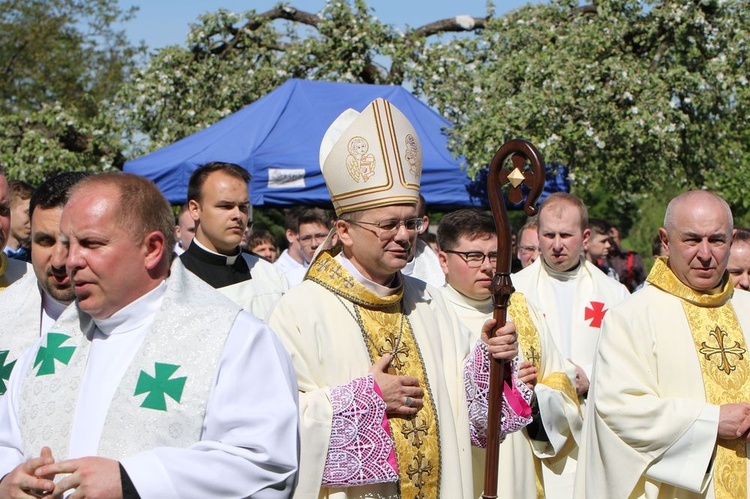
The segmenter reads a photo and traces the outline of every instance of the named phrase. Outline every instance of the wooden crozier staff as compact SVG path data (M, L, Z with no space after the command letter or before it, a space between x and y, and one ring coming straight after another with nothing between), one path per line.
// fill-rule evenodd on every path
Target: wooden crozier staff
M523 200L522 183L531 190L524 204L524 210L530 217L538 213L534 205L542 192L545 180L544 162L540 153L529 141L516 139L504 143L494 156L491 162L488 180L489 201L496 227L498 242L496 271L491 282L490 289L493 298L494 318L497 322L490 335L494 337L497 329L505 325L509 299L514 290L510 277L512 252L511 229L502 194L503 185L512 184L507 197L513 203L519 203ZM500 430L504 376L504 361L492 359L491 363L490 376L487 440L483 499L497 499L497 487L499 460ZM506 161L511 158L512 168L505 167ZM525 167L527 161L531 164Z

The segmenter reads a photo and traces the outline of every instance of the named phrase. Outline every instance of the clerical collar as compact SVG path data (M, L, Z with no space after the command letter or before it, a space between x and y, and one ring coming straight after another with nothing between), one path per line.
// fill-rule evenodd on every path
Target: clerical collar
M221 255L205 248L194 238L193 241L179 258L183 265L190 271L216 289L235 285L252 279L249 265L241 252L232 256ZM260 257L251 257L252 260Z
M458 291L450 284L446 283L443 287L449 300L455 304L487 314L493 311L493 304L491 296L483 300L476 300L469 297Z
M109 317L102 319L93 319L93 321L100 331L107 336L125 333L138 329L153 321L155 315L161 305L167 289L166 280L164 280L154 289L127 305Z
M565 271L558 271L552 268L545 262L543 258L539 258L542 260L542 264L546 270L547 273L553 278L560 281L569 281L574 279L577 277L579 270L584 265L583 261L583 257L580 257L577 265L570 269Z
M60 316L63 311L67 308L69 304L66 304L57 300L50 295L40 286L40 290L42 298L42 306L45 313L51 318L55 320Z
M193 241L186 251L189 251L192 245L197 243L197 247L203 250L203 253L193 252L195 256L207 263L215 265L222 265L233 266L235 263L242 253L241 246L236 248L237 252L233 255L224 255L213 251L207 248L198 241L195 237Z
M400 273L397 272L394 276L389 286L383 286L365 277L344 254L343 251L334 257L354 278L369 290L381 297L385 297L393 295L399 292L401 287L401 282Z

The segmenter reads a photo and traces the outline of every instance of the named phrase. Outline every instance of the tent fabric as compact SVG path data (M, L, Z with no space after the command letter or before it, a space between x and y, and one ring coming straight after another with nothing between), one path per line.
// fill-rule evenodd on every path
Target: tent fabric
M390 101L407 116L418 133L423 150L423 170L421 190L429 206L468 206L476 204L467 191L470 180L448 150L445 129L451 126L449 122L401 86L392 86L338 83L291 79L260 99L213 125L168 146L126 163L123 170L143 176L153 180L173 205L186 202L187 188L190 175L200 165L213 161L236 163L249 171L252 178L250 186L251 202L254 206L330 205L330 198L320 171L318 158L319 146L326 130L339 114L348 108L361 111L375 98L382 97Z

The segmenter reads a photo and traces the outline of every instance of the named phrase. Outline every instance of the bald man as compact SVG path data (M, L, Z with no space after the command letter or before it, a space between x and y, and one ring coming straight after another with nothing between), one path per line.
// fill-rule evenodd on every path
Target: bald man
M726 271L734 229L731 211L725 200L708 191L690 191L674 198L667 207L664 224L658 233L669 256L658 258L647 279L648 285L605 315L596 358L584 439L586 443L584 466L579 466L578 491L582 497L662 497L697 498L748 497L747 442L750 425L750 360L747 349L750 326L750 295L734 289Z

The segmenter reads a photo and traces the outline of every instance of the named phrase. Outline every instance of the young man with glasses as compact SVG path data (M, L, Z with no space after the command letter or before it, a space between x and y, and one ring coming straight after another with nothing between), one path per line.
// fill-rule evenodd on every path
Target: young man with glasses
M241 244L245 228L252 224L248 185L250 178L246 170L238 165L219 162L211 162L196 169L190 177L188 189L188 209L195 224L195 236L185 252L176 260L175 265L182 265L239 305L263 320L267 319L272 307L288 288L287 280L278 268L258 256L242 251Z
M332 218L329 212L320 208L303 207L298 208L293 218L295 222L295 241L297 248L296 255L300 265L292 266L286 266L285 275L291 288L303 281L304 276L316 250L327 239L331 226Z
M333 497L342 498L387 497L451 499L472 497L470 442L480 444L485 437L487 385L481 382L489 367L490 355L512 361L518 350L512 323L500 329L500 335L484 342L471 339L436 288L402 274L423 221L416 210L421 172L421 152L414 127L399 110L383 99L377 99L361 113L349 109L332 124L323 140L320 155L321 168L337 214L336 229L340 243L332 250L321 251L311 264L305 280L280 299L268 322L291 353L299 381L301 457L297 497ZM530 391L519 379L511 361L511 378L505 392L510 403L502 428L505 433L518 429L528 422ZM401 156L409 144L416 149L415 165ZM485 333L495 323L487 322ZM370 151L364 158L359 151Z
M572 380L574 373L572 365L565 363L556 346L540 313L526 302L521 293L513 293L510 304L509 319L515 324L519 340L519 377L535 391L531 402L534 422L522 431L511 434L500 447L498 497L537 497L538 487L544 488L543 476L537 472L543 467L558 466L564 462L569 451L578 445L582 425L576 392ZM471 332L474 338L478 338L483 323L493 316L494 309L489 288L497 264L497 235L493 217L488 213L473 209L463 209L444 215L438 229L439 257L447 284L442 288L445 297L461 321ZM480 497L482 490L485 457L483 449L473 448L475 497ZM554 491L546 491L548 498Z

